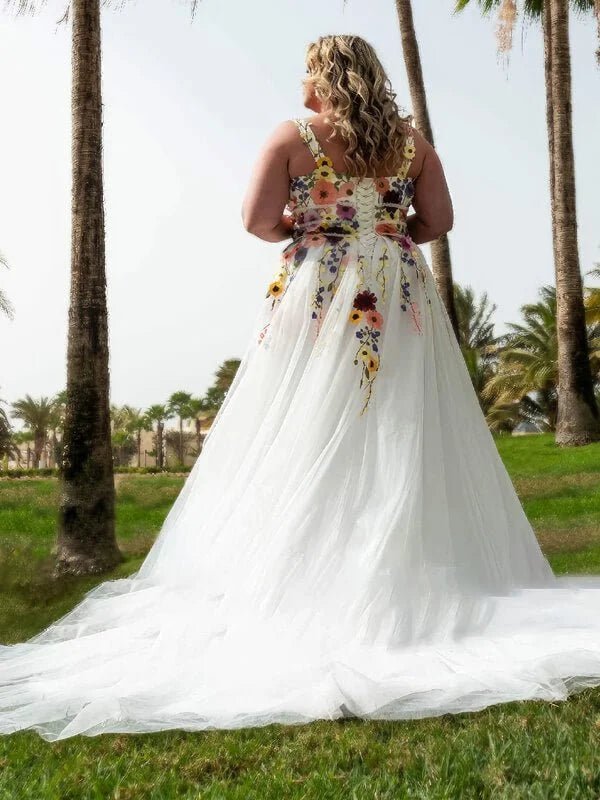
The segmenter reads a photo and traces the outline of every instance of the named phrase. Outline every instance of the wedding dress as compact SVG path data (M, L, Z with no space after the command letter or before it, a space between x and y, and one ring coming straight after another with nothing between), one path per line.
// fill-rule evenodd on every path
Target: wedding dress
M298 129L316 159L312 173L291 179L289 207L295 222L294 237L282 253L279 268L257 308L255 331L201 453L140 569L128 578L105 581L89 592L74 609L26 642L0 648L0 733L32 728L48 741L98 733L245 727L351 716L375 719L405 719L476 710L500 702L524 699L560 700L600 681L600 577L556 577L542 553L490 435L430 269L407 233L406 218L415 187L407 172L415 150L412 138L407 140L402 168L396 176L358 179L335 172L308 123L298 120Z

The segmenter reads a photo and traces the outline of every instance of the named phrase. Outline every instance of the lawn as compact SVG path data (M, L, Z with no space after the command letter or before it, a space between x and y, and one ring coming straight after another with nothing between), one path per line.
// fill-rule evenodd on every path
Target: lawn
M107 800L285 800L361 800L518 798L600 798L600 689L593 689L560 703L524 702L505 704L477 712L416 721L378 723L349 720L228 732L189 733L178 731L133 736L105 735L48 743L32 732L0 737L0 800ZM600 444L570 450L556 449L551 436L497 439L498 447L541 543L556 573L600 573ZM0 642L22 641L68 610L99 578L50 580L57 494L56 479L0 480ZM138 568L183 482L183 477L122 475L117 480L117 517L119 544L127 559L107 577L122 577Z

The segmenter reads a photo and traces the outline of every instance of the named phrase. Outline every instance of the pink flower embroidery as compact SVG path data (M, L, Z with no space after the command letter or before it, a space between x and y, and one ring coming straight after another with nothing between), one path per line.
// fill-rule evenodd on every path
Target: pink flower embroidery
M337 199L337 192L333 183L324 179L316 181L310 193L312 200L317 204L333 204Z
M381 329L383 322L383 317L377 310L373 310L365 313L365 319L368 325L376 329Z

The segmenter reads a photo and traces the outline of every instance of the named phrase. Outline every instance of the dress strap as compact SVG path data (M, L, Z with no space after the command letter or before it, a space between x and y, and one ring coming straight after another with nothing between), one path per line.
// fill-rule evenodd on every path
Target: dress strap
M404 179L407 177L411 164L416 152L414 137L412 133L413 125L413 118L412 114L408 119L409 130L405 139L403 150L403 158L400 169L398 173L398 177Z
M301 137L310 150L315 160L325 158L325 155L317 138L314 133L309 121L295 117L294 121L298 128Z

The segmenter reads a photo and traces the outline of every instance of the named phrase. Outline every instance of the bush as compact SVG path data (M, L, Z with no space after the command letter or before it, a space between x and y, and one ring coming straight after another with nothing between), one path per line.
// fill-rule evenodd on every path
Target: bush
M192 466L175 465L160 469L154 466L148 467L122 466L114 467L114 474L163 474L190 473ZM41 477L58 477L59 473L58 468L20 469L16 469L0 470L0 477L14 478Z

